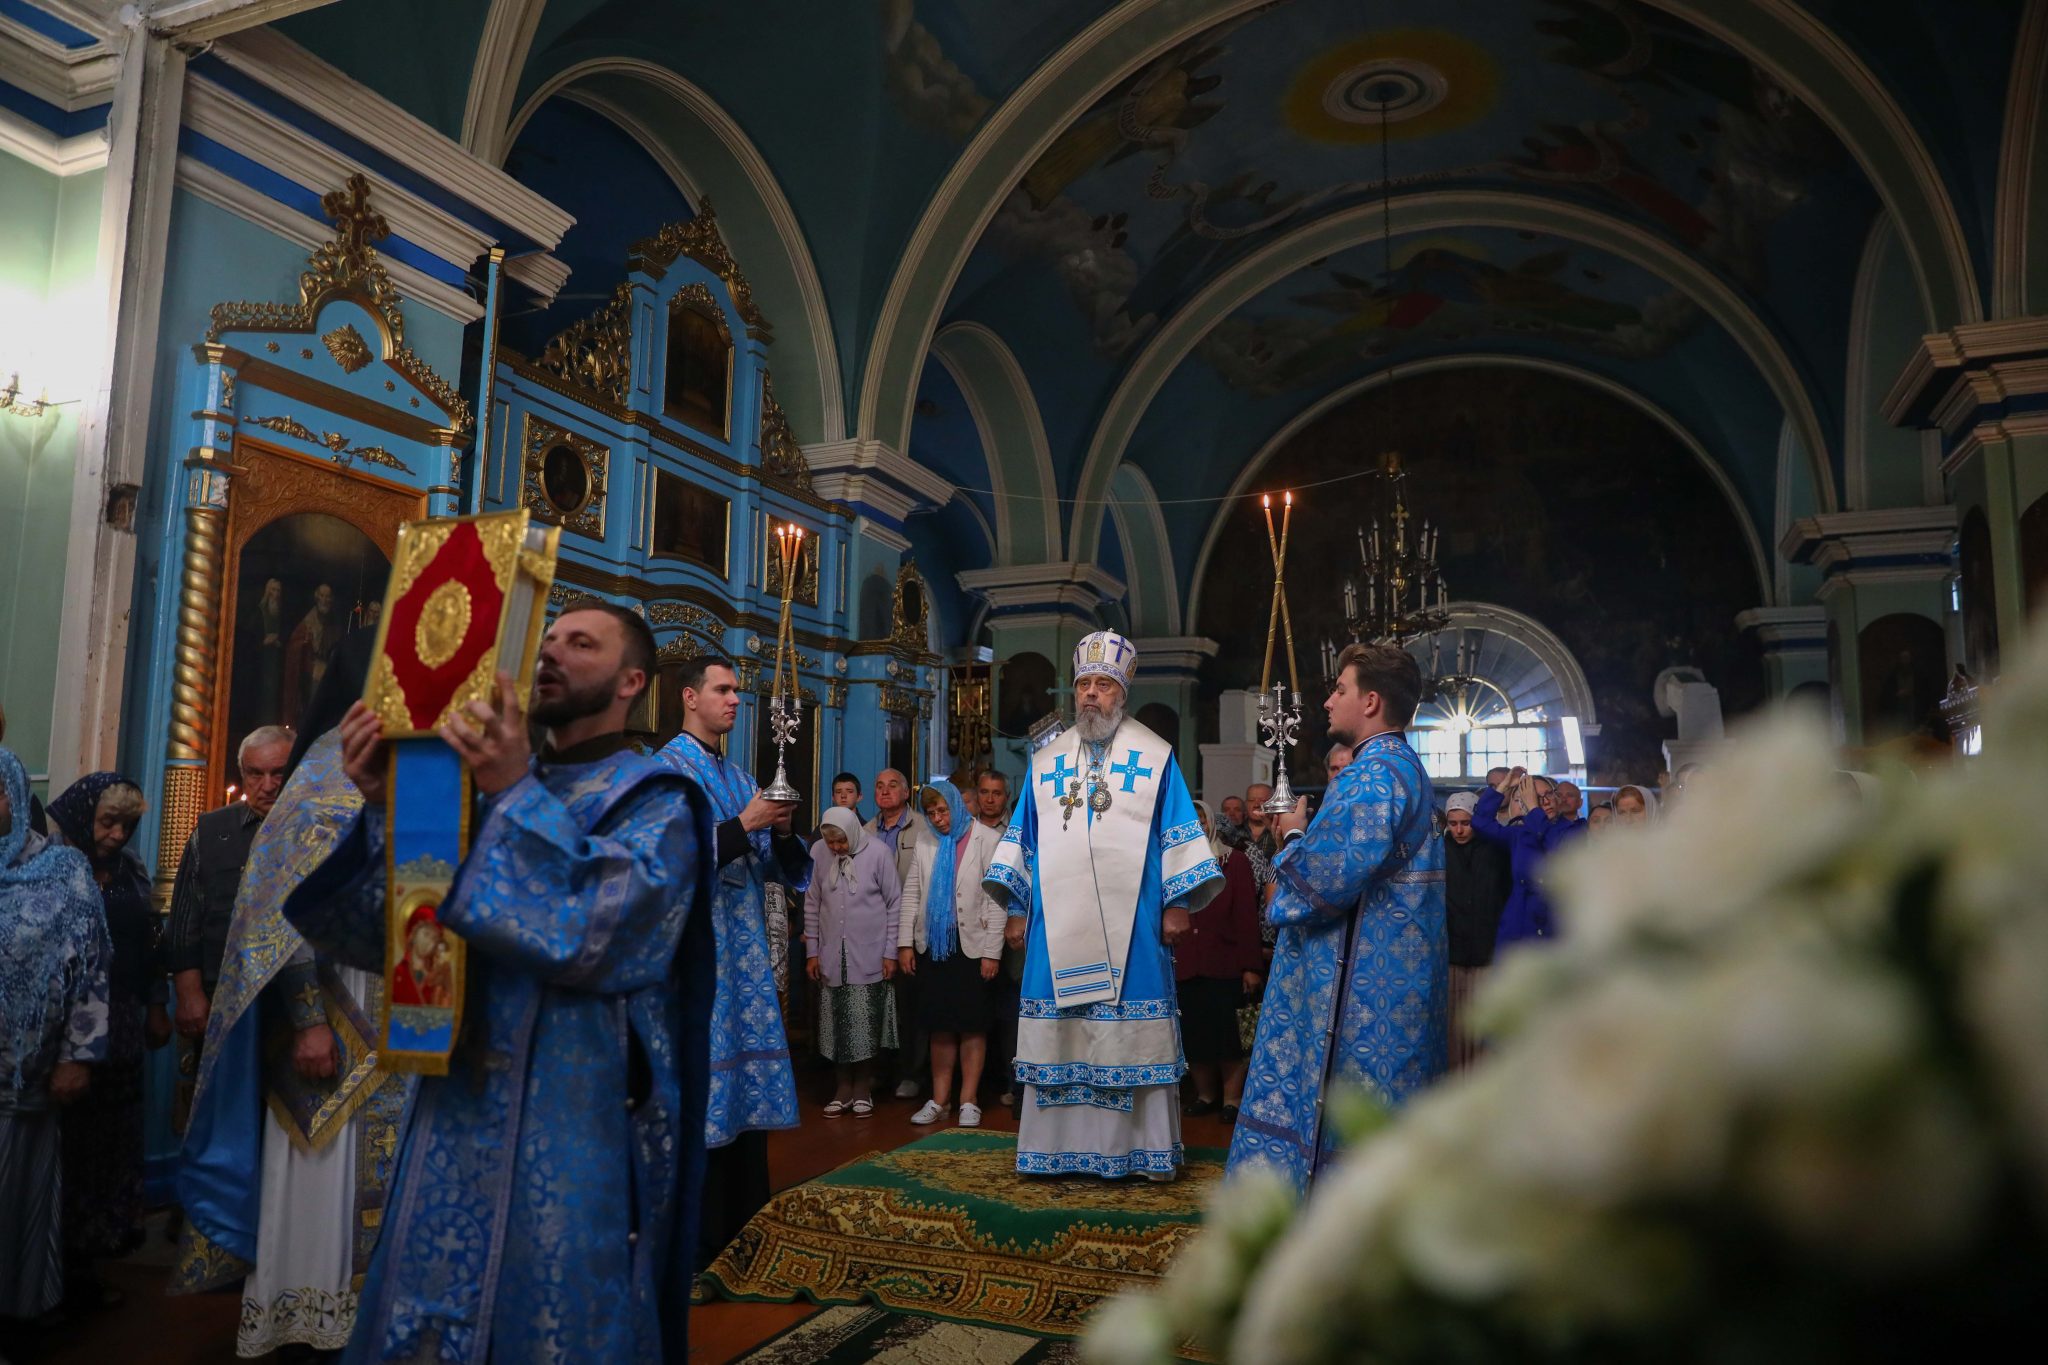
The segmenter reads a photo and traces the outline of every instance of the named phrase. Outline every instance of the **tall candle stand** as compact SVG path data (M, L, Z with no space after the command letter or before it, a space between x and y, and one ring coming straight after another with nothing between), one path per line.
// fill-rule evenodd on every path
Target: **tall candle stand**
M801 548L804 531L800 526L786 524L776 528L778 562L781 569L779 626L775 649L775 664L767 715L771 736L776 744L777 758L773 779L759 793L768 801L797 802L802 796L788 780L785 757L788 745L793 742L800 722L798 700L795 694L796 669L793 639L792 602L795 579L801 563Z

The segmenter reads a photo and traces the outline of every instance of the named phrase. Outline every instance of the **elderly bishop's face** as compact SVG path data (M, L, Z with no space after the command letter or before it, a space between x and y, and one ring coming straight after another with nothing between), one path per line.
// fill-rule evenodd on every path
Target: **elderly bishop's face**
M1078 709L1107 717L1123 703L1124 688L1106 675L1094 674L1081 678L1076 685L1076 699Z

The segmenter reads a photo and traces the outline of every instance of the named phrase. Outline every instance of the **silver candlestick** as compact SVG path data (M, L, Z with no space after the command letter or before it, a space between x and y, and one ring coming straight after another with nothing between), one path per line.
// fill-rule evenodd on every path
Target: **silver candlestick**
M1263 741L1275 750L1276 778L1271 795L1259 808L1268 815L1286 814L1293 810L1298 800L1290 783L1288 753L1296 742L1296 733L1302 718L1300 696L1284 683L1275 681L1269 693L1260 693L1260 721Z
M801 799L801 794L788 780L785 759L786 748L793 741L800 722L796 696L786 692L769 699L768 718L771 735L777 747L777 763L773 779L760 793L764 799L781 802L794 802Z

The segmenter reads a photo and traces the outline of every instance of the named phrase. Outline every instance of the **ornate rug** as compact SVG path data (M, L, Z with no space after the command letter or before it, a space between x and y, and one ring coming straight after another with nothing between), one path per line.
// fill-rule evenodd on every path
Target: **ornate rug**
M865 1361L899 1365L1080 1365L1078 1343L862 1306L827 1307L740 1358L737 1365L862 1365Z
M1015 1173L1015 1135L954 1128L889 1152L870 1155L776 1196L714 1261L704 1276L711 1291L725 1298L838 1305L868 1302L896 1311L1048 1336L1072 1336L1098 1301L1157 1277L1198 1229L1204 1201L1221 1177L1225 1154L1221 1149L1191 1148L1181 1178L1172 1184L1090 1177L1024 1177Z

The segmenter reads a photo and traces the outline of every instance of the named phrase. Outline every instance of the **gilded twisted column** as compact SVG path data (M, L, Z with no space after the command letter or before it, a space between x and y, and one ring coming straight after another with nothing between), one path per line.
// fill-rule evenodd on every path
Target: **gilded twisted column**
M166 756L155 889L159 904L167 903L185 844L205 807L216 669L216 620L221 598L225 512L216 506L199 505L185 508L186 536L178 605L173 676L172 708Z

